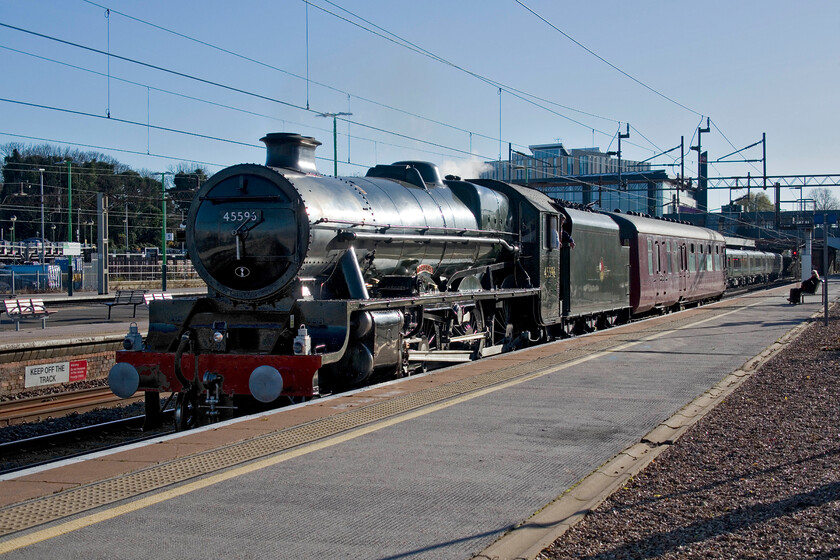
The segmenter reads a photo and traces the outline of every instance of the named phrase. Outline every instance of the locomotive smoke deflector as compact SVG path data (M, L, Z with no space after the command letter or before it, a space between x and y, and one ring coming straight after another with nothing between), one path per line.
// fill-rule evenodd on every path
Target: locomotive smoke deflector
M294 133L269 133L260 140L267 145L266 167L279 167L291 169L304 173L317 173L315 158L315 149L322 143L311 137L307 137Z

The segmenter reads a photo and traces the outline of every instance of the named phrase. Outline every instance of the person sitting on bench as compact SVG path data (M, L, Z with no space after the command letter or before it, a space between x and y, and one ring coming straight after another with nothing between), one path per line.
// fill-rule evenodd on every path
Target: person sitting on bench
M788 300L791 304L796 304L800 303L802 293L814 294L822 281L819 276L818 272L812 269L810 278L807 279L802 282L799 288L791 288Z

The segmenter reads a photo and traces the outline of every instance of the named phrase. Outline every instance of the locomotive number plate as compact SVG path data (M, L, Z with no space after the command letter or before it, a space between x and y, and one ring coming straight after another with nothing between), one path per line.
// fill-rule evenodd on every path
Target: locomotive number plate
M253 221L255 222L259 220L261 216L261 210L246 210L244 211L227 211L222 214L221 219L223 222L230 223L241 223L249 221Z

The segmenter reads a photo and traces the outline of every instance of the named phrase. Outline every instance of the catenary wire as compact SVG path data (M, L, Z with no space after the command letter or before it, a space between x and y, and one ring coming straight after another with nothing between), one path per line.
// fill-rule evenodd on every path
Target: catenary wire
M204 135L200 135L196 133L190 133L182 131L176 131L172 129L166 129L162 127L155 127L158 128L172 132L185 133L190 134L196 136L204 137L210 139L222 141L228 141L230 140L215 138L217 137L212 137ZM390 132L386 130L373 127L376 130L384 133L388 133ZM147 124L139 123L134 123L130 121L125 121L123 122L128 122L131 124L138 124L142 126L148 126ZM401 136L403 137L412 139L416 141L421 141L421 140L404 135ZM438 145L440 147L445 148L443 149L448 149L446 146ZM207 81L207 83L210 83L216 85L215 82ZM355 124L363 126L365 126L360 124L362 123L353 123ZM469 152L460 151L463 153L467 153ZM260 147L251 145L249 146L256 147ZM232 142L237 143L236 141L232 141ZM161 69L158 67L154 67L159 69ZM289 104L293 106L295 105L291 104ZM351 122L353 121L349 121L347 122ZM99 115L94 115L97 116ZM247 145L249 144L244 144Z
M697 115L702 114L664 94L634 77L605 59L572 37L531 8L526 5L520 0L514 0L514 1L540 20L571 41L592 55L623 75L628 78L657 95L678 106L688 111Z
M287 118L282 118L237 107L153 86L111 75L110 79L146 89L209 105L263 118L303 126L307 126L326 133L332 133L331 129L303 124ZM0 44L0 48L19 54L95 75L105 77L104 73L77 65L31 53ZM405 149L410 149L441 156L452 156L439 152L401 145L362 136L348 134L345 136L359 141L374 142L391 147Z
M595 118L615 122L616 120L557 103L499 82L463 68L409 41L382 28L328 0L327 2L395 38L388 37L332 12L307 0L301 0L306 4L374 34L382 38L457 69L495 87L500 87L513 96L562 118L608 137L609 133L594 128L568 116L540 105L536 100ZM307 78L255 59L179 32L115 10L110 9L111 12L141 23L222 52L308 82ZM382 107L433 123L490 140L497 140L495 138L410 112L344 91L329 85L313 81L312 83ZM87 3L104 9L108 8L91 0L82 0ZM643 146L628 142L642 149L648 149Z

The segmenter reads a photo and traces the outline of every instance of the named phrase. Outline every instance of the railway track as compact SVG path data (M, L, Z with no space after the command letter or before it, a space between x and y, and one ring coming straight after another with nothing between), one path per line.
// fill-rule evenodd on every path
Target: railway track
M16 440L0 444L0 475L6 474L67 459L79 457L93 453L123 446L174 432L172 428L163 429L146 432L141 430L145 417L140 415L65 430Z
M144 396L140 393L128 401L118 398L106 386L84 389L66 393L47 394L8 401L0 402L0 428L21 423L42 421L49 418L54 418L75 413L83 413L99 408L104 408L116 406L123 406L132 402L142 402Z

